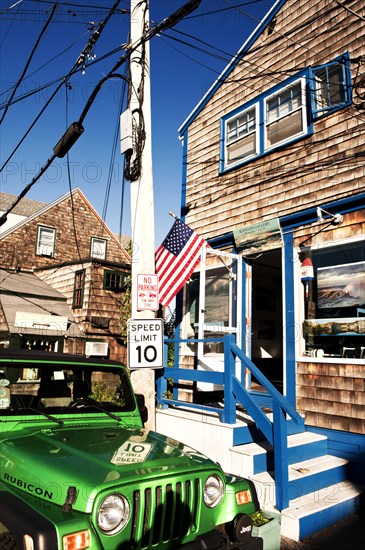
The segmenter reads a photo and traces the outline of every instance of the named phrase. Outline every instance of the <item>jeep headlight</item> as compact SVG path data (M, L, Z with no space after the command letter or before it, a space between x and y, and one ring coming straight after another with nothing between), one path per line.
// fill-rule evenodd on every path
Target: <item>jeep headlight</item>
M128 500L124 496L116 494L111 494L103 500L99 508L97 521L100 529L107 535L111 535L119 531L124 528L128 521L130 516L130 508Z
M203 496L205 504L210 508L216 507L221 501L223 497L224 492L224 488L223 483L220 477L216 475L211 475L206 481L204 487Z

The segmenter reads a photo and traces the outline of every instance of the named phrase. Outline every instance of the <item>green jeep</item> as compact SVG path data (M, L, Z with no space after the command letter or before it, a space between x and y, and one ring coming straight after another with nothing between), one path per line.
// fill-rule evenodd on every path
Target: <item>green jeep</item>
M18 350L0 350L0 427L1 431L0 528L0 547L30 550L91 550L202 549L242 548L253 550L262 549L262 539L251 537L251 514L259 509L256 493L252 483L244 479L225 475L220 466L196 451L168 437L143 428L143 400L137 399L132 389L128 370L118 362L69 355Z

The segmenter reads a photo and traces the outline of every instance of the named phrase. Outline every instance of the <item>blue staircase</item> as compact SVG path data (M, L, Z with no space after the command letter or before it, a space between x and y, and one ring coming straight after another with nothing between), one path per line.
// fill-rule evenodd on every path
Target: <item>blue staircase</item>
M262 510L281 512L281 535L299 541L355 513L360 509L361 490L349 480L349 461L330 454L326 437L312 432L305 426L304 419L260 371L235 343L232 335L225 335L224 340L224 372L208 372L176 367L167 368L158 381L158 400L162 408L156 411L156 429L167 436L174 437L178 432L180 441L198 450L220 463L223 469L228 473L252 479L256 487ZM224 399L221 405L207 406L179 401L174 393L174 400L164 397L168 378L175 381L207 382L219 385L224 388ZM247 390L236 376L236 363L238 359L244 369L248 369L265 391L260 394Z
M300 541L319 531L324 529L345 518L355 514L360 508L361 490L348 479L348 460L329 454L327 437L297 427L288 421L287 453L288 465L288 483L283 489L289 503L281 512L281 534L293 540ZM232 465L236 474L248 476L255 484L262 509L274 510L276 506L276 487L274 469L274 455L272 445L248 428L246 432L247 441L231 447ZM240 438L244 439L244 428L240 428Z

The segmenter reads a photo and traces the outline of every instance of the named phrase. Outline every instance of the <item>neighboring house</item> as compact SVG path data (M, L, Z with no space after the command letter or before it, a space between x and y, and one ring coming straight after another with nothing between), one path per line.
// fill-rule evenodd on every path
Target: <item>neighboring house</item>
M35 349L43 349L47 351L59 351L65 338L80 339L81 335L80 328L76 322L67 303L66 297L32 273L0 268L0 347Z
M13 288L0 284L2 307L1 341L10 343L11 347L46 347L50 350L104 356L126 361L126 350L125 341L121 334L121 309L124 303L123 299L130 274L130 256L113 233L107 227L80 190L76 189L53 202L40 208L10 227L0 235L0 265L6 272L14 284ZM32 274L40 280L39 295L48 294L41 284L42 281L62 295L68 306L68 321L57 334L47 332L46 328L55 310L47 306L44 310L44 319L40 318L39 307L31 307L38 295L37 290L32 291L27 307L17 304L18 294L30 296L28 291L21 292L21 278ZM33 340L20 328L32 323L31 314L37 320L32 322L36 328ZM76 323L77 331L69 332L68 323ZM10 299L12 291L14 296L12 304ZM8 315L12 311L13 321ZM19 281L15 285L16 275Z
M0 227L0 234L6 232L10 228L41 209L46 206L46 203L33 200L24 197L11 211L7 216L6 221ZM14 203L17 197L11 194L0 192L0 216L6 212Z
M330 453L358 463L357 476L364 480L363 465L365 449L365 144L364 136L365 80L364 1L358 0L345 2L322 0L277 0L266 16L182 125L179 132L184 145L182 218L191 228L207 239L212 248L182 292L179 334L182 339L218 337L231 332L242 350L304 418L306 430L327 436ZM211 372L222 371L224 367L223 344L206 342L202 344L181 344L179 364ZM300 527L293 538L304 536L342 516L328 510L325 522L319 513ZM241 374L242 395L260 402L263 392L248 370ZM332 483L327 467L313 478L313 486L318 487L318 495L312 494L312 506L322 500L320 489ZM193 447L192 430L190 425L179 438ZM220 389L211 384L197 383L197 390ZM343 500L336 489L326 503ZM299 518L298 502L287 516ZM297 471L310 473L311 466L304 465Z

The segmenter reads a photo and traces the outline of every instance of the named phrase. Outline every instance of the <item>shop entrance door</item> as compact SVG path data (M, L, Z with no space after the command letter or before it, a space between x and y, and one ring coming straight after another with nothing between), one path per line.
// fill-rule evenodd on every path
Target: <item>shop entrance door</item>
M251 310L248 314L251 319L251 358L253 362L268 379L282 392L283 384L283 304L282 281L282 248L261 253L257 258L249 260L251 272ZM257 388L257 382L253 376L251 382L251 389Z

